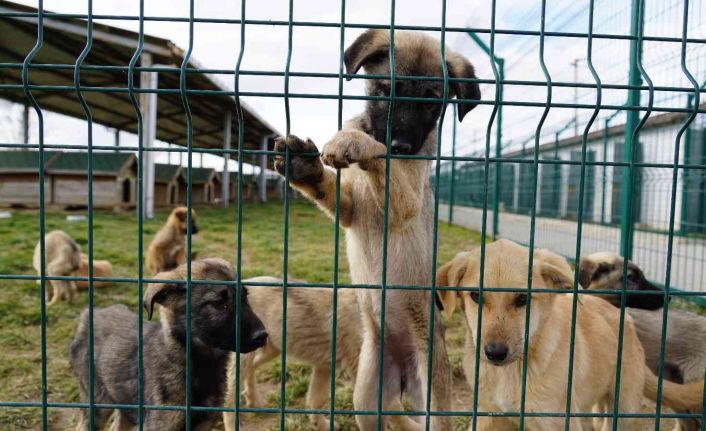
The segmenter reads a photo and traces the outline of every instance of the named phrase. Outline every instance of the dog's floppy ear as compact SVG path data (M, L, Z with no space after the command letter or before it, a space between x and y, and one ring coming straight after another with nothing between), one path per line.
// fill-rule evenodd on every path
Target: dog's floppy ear
M184 290L183 286L169 283L151 283L144 295L143 304L148 316L148 320L152 319L155 303L163 304L169 295L175 293L180 292ZM157 274L156 278L170 278L168 274L172 273L161 273L166 275Z
M466 58L458 54L452 52L448 52L447 57L447 65L449 77L453 78L476 79L474 68ZM452 82L450 86L457 99L476 100L481 100L481 93L478 83L456 82ZM465 115L477 106L477 103L471 103L466 102L458 104L458 113L459 121L462 121Z
M389 55L389 38L385 37L384 31L375 29L369 29L362 34L345 50L344 57L344 62L347 74L355 74L366 64L374 61L378 61Z
M548 262L541 262L539 272L545 283L548 287L556 289L573 289L573 281L571 275L566 270Z
M589 259L585 258L581 258L579 266L579 283L584 289L588 289L590 285L593 278L595 272L598 266L595 262Z
M187 212L184 210L178 210L174 212L175 217L181 222L185 222L187 219Z
M457 306L457 299L459 296L458 291L443 289L443 287L455 287L459 286L461 280L465 274L468 266L468 253L459 253L455 258L445 264L437 271L436 280L436 286L442 288L437 290L440 300L443 305L443 312L444 316L447 320L451 318Z

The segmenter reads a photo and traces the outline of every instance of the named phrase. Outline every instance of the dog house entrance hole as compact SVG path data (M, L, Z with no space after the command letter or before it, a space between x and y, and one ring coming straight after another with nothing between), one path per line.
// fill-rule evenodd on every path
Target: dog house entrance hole
M130 203L131 193L131 183L129 179L124 179L122 182L122 199L123 203Z

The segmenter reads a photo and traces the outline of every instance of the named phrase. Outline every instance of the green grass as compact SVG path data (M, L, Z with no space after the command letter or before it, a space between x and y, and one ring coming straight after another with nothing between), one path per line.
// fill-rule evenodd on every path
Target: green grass
M34 281L4 280L0 288L0 401L41 401L41 361L39 288ZM313 205L302 202L291 203L289 222L288 272L289 276L314 282L333 282L334 225ZM262 205L248 204L243 209L242 276L247 277L262 275L282 276L284 211L281 202ZM68 363L68 347L76 326L76 318L87 303L87 293L81 292L73 304L59 303L47 309L47 365L48 399L52 402L78 402L78 391ZM94 258L111 260L115 277L138 277L138 232L136 214L98 211L94 215ZM0 274L33 275L32 260L33 250L39 238L38 212L28 211L15 211L11 219L0 220ZM218 256L236 263L237 218L235 209L197 208L200 233L193 240L193 249L201 257ZM477 233L440 223L438 262L442 263L455 255L458 251L472 247L481 238ZM39 429L41 422L40 408L0 408L0 429ZM136 283L120 283L110 287L95 290L94 300L97 308L117 303L124 303L136 309L138 303ZM286 391L287 406L303 408L309 372L308 367L288 363ZM66 212L46 213L46 230L61 229L71 235L87 251L87 222L66 222ZM460 357L464 334L459 315L447 333L456 380L461 376ZM261 369L259 378L269 390L269 407L279 407L279 360ZM49 429L73 428L75 409L49 409ZM352 409L352 396L349 379L337 383L336 408ZM278 425L278 415L246 415L244 424L255 421L254 429L275 429ZM167 211L158 211L154 220L146 221L143 230L145 248L166 218ZM287 415L288 430L308 429L308 419L303 415ZM349 282L343 235L340 236L340 283ZM336 416L343 430L354 429L354 418Z

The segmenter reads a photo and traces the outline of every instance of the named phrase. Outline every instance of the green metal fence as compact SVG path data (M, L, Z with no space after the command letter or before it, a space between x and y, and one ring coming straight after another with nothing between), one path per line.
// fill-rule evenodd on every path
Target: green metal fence
M136 277L113 278L109 281L137 283L137 298L142 298L145 283L175 281L150 279L143 270L143 246L145 157L155 150L144 146L140 95L178 95L186 124L180 147L168 151L187 154L187 206L191 208L193 154L235 154L239 163L236 232L237 279L232 284L241 287L242 252L243 164L246 156L291 156L270 151L246 149L247 118L241 100L244 96L282 99L284 103L286 134L291 130L290 103L292 99L337 100L339 130L342 126L344 100L387 100L386 96L349 95L343 93L343 79L371 79L343 73L343 51L350 41L345 30L389 27L392 40L398 30L428 31L438 35L443 56L448 35L461 35L481 45L482 55L472 60L477 64L487 60L489 73L475 80L486 88L480 105L487 106L488 122L481 124L484 136L475 148L457 148L455 116L441 114L436 155L407 157L433 161L435 203L433 262L436 269L438 220L444 218L476 228L483 235L502 236L533 246L548 246L577 261L590 250L614 250L642 262L649 258L650 277L664 285L664 297L702 298L706 201L703 81L706 76L703 2L682 0L668 2L633 0L628 4L590 0L563 24L544 0L528 13L539 28L497 26L498 1L490 2L488 14L472 28L446 26L446 0L440 0L442 15L423 25L397 24L395 16L401 6L390 0L390 23L347 22L350 6L340 0L340 20L328 22L295 21L296 1L288 0L288 20L248 19L246 0L239 1L240 17L200 18L194 14L196 0L189 0L189 16L145 15L145 0L139 0L139 13L132 15L93 15L93 0L86 0L84 12L77 15L45 12L43 0L38 0L38 12L0 12L0 19L21 19L36 24L36 44L20 62L0 63L0 71L21 71L21 82L0 81L0 93L21 90L37 118L37 143L26 147L38 149L39 166L43 166L48 150L75 147L45 144L44 110L37 95L74 92L84 112L88 137L88 275L89 321L93 323L93 226L92 153L109 148L93 145L94 122L86 94L129 94L137 124L137 146L118 149L137 152L138 249L134 253L140 265ZM89 400L85 403L48 400L47 336L49 324L45 299L48 279L79 280L75 277L49 277L44 270L46 218L44 170L39 169L38 230L42 254L41 271L38 277L26 274L0 274L2 280L38 280L40 287L41 400L0 400L0 408L37 409L41 414L41 429L52 429L47 410L87 408L92 425L96 408L137 409L141 430L145 412L151 408L184 411L187 417L198 411L235 411L237 428L241 412L261 412L279 415L279 427L284 430L286 414L329 413L332 431L336 415L419 415L428 430L433 414L470 418L474 430L477 417L491 415L519 417L520 430L530 413L525 411L526 356L523 368L520 412L503 413L477 411L477 388L467 410L444 412L430 409L430 373L425 407L421 411L391 412L382 410L382 364L379 373L377 409L369 411L338 410L335 405L335 356L337 292L344 287L382 289L382 321L385 317L385 293L390 289L425 289L435 292L437 286L394 286L387 283L385 269L378 285L358 286L339 283L339 214L334 218L333 283L282 283L285 305L288 288L325 287L334 289L331 406L318 412L286 406L286 304L283 309L281 381L278 408L243 408L237 396L233 406L214 409L191 404L191 333L187 331L186 397L182 406L146 406L143 397L143 311L138 305L138 395L131 405L100 405L95 402L93 383L93 324L89 325ZM238 127L236 150L196 148L191 97L233 96ZM322 73L291 71L295 29L311 27L340 29L338 69ZM138 21L140 34L130 63L122 67L83 63L92 50L94 20ZM199 68L190 64L196 25L226 24L239 30L241 43L233 70ZM145 22L179 22L188 25L189 43L180 66L137 66L145 44ZM56 19L85 19L85 46L73 64L38 64L33 61L44 45L45 17ZM241 70L249 29L256 26L287 28L287 57L283 71ZM587 81L554 79L547 63L547 47L557 41L577 41L586 55ZM606 46L622 45L628 79L609 79L593 64L594 45ZM647 53L667 49L680 66L671 84L654 85L644 62ZM291 77L310 77L338 80L338 94L290 92ZM233 80L233 90L190 90L188 76L202 73L219 74ZM87 71L126 73L127 86L82 86L81 73ZM35 84L30 78L31 70L74 70L74 85ZM145 88L134 82L139 72L157 72L179 76L176 87ZM280 90L243 91L240 78L262 75L282 78ZM290 193L284 193L282 279L288 276L290 225ZM537 77L512 79L511 68L525 57L528 46L539 66ZM449 99L448 86L459 78L449 78L444 60L443 98L409 100L457 105L468 101ZM664 414L659 403L655 415L637 415L656 418L655 429L660 429L660 418L700 418L704 430L704 417L699 414ZM384 238L388 237L389 167L393 154L386 155ZM570 417L602 415L571 411L570 398L565 411L534 413L565 418L568 431ZM645 15L667 17L658 30L646 32ZM582 110L582 118L569 120L551 117L556 112L564 113ZM186 298L191 296L192 281L191 265L187 263ZM566 102L564 91L581 90L582 97ZM498 45L518 40L515 49L500 53ZM390 81L413 78L397 75L392 60ZM620 418L617 396L610 417ZM649 148L645 135L657 135L656 144ZM532 89L526 98L510 89ZM187 326L191 325L191 302L187 300ZM191 255L191 231L187 234L187 255ZM381 244L384 263L388 253L386 240ZM239 370L236 366L235 391L239 394ZM482 267L480 286L466 290L484 291ZM392 85L389 101L399 100ZM18 148L16 143L6 142L1 148ZM430 335L435 310L431 303ZM573 125L575 136L564 137ZM392 136L388 120L387 144ZM621 309L621 337L625 309ZM576 278L573 293L580 293ZM616 28L627 25L628 34Z

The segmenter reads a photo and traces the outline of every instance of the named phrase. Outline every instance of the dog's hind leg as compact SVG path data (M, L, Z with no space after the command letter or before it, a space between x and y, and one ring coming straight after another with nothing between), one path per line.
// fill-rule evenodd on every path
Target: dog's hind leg
M269 343L263 347L251 353L240 355L240 376L241 386L247 407L263 407L265 404L259 391L257 385L255 373L257 368L275 358L281 352ZM227 379L227 393L225 403L225 407L232 408L235 404L235 362L234 359L228 368ZM235 431L235 414L232 412L223 412L223 419L225 431Z
M50 282L53 287L53 296L47 305L52 305L63 298L69 299L69 292L71 288L70 283L64 280L51 280ZM54 261L47 264L46 271L47 276L57 277L58 276L65 276L67 273L67 269L64 263L60 261Z
M431 411L448 411L452 410L451 396L452 382L451 368L445 347L441 323L437 318L434 330L432 358ZM421 381L422 395L422 407L426 406L428 375L428 327L418 327L416 331L417 347L417 356L419 375ZM452 419L447 416L432 416L430 422L430 430L452 430Z
M109 419L112 411L108 409L95 408L93 424L93 430L89 428L88 410L82 409L79 414L79 420L75 429L77 431L93 431L101 430ZM131 428L119 428L121 429L115 429L118 431L127 430ZM114 424L112 424L110 430L110 431L114 431Z
M265 403L257 386L255 372L261 366L271 361L280 354L280 350L268 342L265 346L252 353L245 355L241 355L241 379L243 382L243 390L248 407L263 407Z
M129 431L135 428L125 416L121 411L117 411L114 419L109 430L110 431Z
M353 397L353 402L355 410L372 411L377 410L378 401L379 350L379 338L376 332L366 326L364 330L363 338L354 388ZM366 431L378 429L377 419L375 415L357 415L356 422L361 431ZM382 423L379 429L385 429L385 416L382 416Z
M330 377L331 369L327 367L318 367L314 366L312 370L309 386L307 394L306 403L308 409L323 409L330 391L331 375ZM325 431L330 429L329 422L324 415L318 414L310 414L309 418L314 428L320 431ZM335 429L339 429L335 423Z

